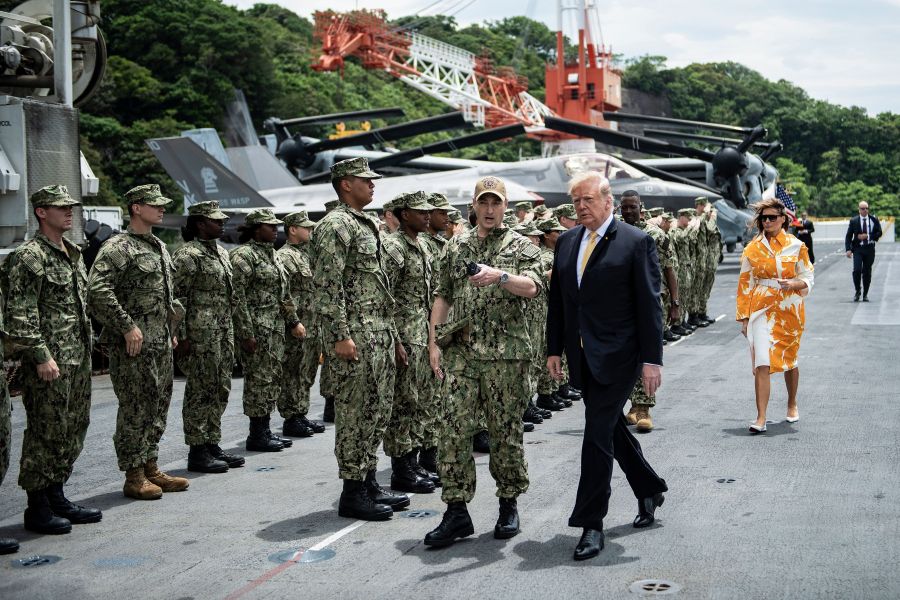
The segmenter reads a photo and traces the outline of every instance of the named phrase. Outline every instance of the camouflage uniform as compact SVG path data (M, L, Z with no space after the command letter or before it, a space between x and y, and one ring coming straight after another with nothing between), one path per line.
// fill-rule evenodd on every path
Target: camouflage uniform
M109 350L111 380L119 403L114 441L120 470L126 471L156 460L158 455L158 442L164 432L171 398L173 373L172 354L173 327L180 318L183 310L175 298L172 282L172 261L164 243L151 233L137 234L129 228L127 232L113 237L102 246L92 267L89 278L88 305L91 315L102 325L101 340ZM160 196L158 185L137 186L126 194L129 203L140 202L155 206L166 206L172 201ZM138 356L127 356L124 335L137 326L143 334L143 343Z
M297 312L297 317L306 329L306 337L302 340L287 335L282 369L283 377L283 389L278 404L279 413L285 419L306 417L310 406L310 390L315 380L321 347L318 333L313 326L313 317L312 313L314 290L312 286L312 274L310 258L308 244L286 244L277 252L287 275L291 298ZM310 220L304 210L287 215L284 219L285 227L296 226L310 228L315 227L316 223Z
M319 383L319 387L320 395L326 399L334 399L336 395L336 383L332 377L333 370L325 368L330 356L325 349L328 344L326 340L326 331L321 327L317 326L318 316L314 310L313 319L315 320L313 325L315 330L321 361L321 369ZM315 245L317 227L313 232L307 249L310 260L311 267L314 267L316 263L315 256ZM325 203L326 214L334 210L337 206L342 203L338 200L332 200Z
M251 240L230 253L233 272L235 306L234 315L235 336L238 342L255 338L257 346L254 352L247 352L239 343L239 353L244 372L243 406L244 414L249 417L268 417L282 396L282 366L285 350L285 332L299 322L290 294L288 279L280 257L276 254L273 244ZM269 209L257 209L248 214L245 220L246 225L263 224L282 224Z
M668 236L662 229L641 219L634 226L650 235L656 245L662 281L666 281L664 274L666 268L675 268L677 264L677 257ZM651 407L656 405L655 395L647 395L644 390L642 377L639 376L629 398L633 407L641 406ZM667 301L661 297L659 318L665 331Z
M707 304L714 284L715 276L722 250L721 239L721 234L717 226L715 214L705 213L700 218L698 237L704 246L704 262L702 266L703 280L698 292L697 311L698 315L707 315Z
M688 225L683 228L675 226L672 234L675 244L679 268L677 273L678 277L680 300L684 312L689 313L693 310L696 285L697 243L697 230ZM683 216L690 216L694 209L680 209L678 215Z
M534 324L531 330L538 338L535 349L534 367L537 373L536 393L540 395L551 395L558 391L560 384L550 376L549 371L546 366L546 315L548 308L548 298L546 294L541 294L543 305L542 312L543 318ZM548 210L545 218L539 221L536 227L544 234L554 231L563 232L567 230L560 225L558 221ZM544 246L541 250L541 274L545 276L552 268L554 260L554 251ZM547 284L549 289L549 280Z
M524 454L522 415L528 404L529 378L522 375L528 372L533 353L524 300L504 290L501 286L475 287L468 283L465 263L472 262L487 264L510 273L528 276L543 290L539 249L529 241L505 227L493 229L483 240L478 238L476 228L450 239L444 254L435 294L455 307L454 322L448 322L449 330L465 323L444 349L442 364L449 383L445 421L446 430L439 447L439 469L443 483L442 498L446 503L472 500L477 482L471 444L475 430L474 415L479 407L485 407L491 448L489 465L490 471L497 484L497 497L514 498L527 490L529 484ZM495 188L499 179L486 178Z
M173 255L173 283L175 296L185 309L185 316L181 326L179 338L180 343L190 342L190 349L187 355L176 354L177 365L186 376L183 410L184 442L188 445L218 444L221 439L221 420L227 405L231 387L231 375L234 364L234 336L231 314L233 303L232 268L227 251L214 240L193 240L178 248ZM218 203L211 201L193 204L189 209L191 215L200 215L212 219L227 219L227 215L219 210Z
M394 318L397 325L399 337L407 353L409 363L405 366L398 364L392 413L384 436L384 447L386 455L396 458L426 446L425 431L434 432L436 422L439 418L431 380L436 379L431 369L427 350L428 332L433 286L432 257L423 239L429 234L421 233L413 240L401 230L384 238L384 248L387 254L388 276L395 302ZM404 195L395 200L395 208L428 211L437 208L428 203L423 191Z
M395 384L395 343L398 339L393 319L394 300L391 294L381 236L377 223L363 212L341 203L318 223L313 240L314 247L313 284L319 325L322 329L327 359L323 368L323 377L331 377L335 398L335 451L341 480L363 481L377 467L377 452L390 416ZM381 177L365 168L364 172L348 171L344 167L355 167L359 160L346 160L332 166L332 178L350 175L369 178ZM334 343L352 338L357 348L358 360L344 360L335 354Z

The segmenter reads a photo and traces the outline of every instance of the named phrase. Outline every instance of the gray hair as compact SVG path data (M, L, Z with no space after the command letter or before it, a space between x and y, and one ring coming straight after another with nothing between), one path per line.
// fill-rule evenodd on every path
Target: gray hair
M568 193L570 196L574 188L587 182L592 181L596 181L597 188L602 196L612 196L610 181L601 173L597 171L584 171L573 176L568 185Z

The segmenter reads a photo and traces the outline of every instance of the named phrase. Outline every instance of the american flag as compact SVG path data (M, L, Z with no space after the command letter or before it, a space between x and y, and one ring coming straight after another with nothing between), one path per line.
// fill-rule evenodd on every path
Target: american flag
M789 215L792 221L796 219L796 207L790 195L782 185L778 184L776 185L775 196L785 206L787 214Z

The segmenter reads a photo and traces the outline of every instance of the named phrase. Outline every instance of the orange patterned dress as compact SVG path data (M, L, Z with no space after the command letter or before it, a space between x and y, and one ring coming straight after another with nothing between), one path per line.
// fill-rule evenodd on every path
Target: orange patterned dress
M814 280L813 269L806 246L794 236L782 231L771 240L761 234L754 238L743 250L736 299L736 320L749 319L747 337L750 345L753 370L760 366L768 365L771 373L784 372L796 368L800 341L805 325L804 297L812 290ZM806 282L807 287L799 291L783 291L776 279L792 279Z

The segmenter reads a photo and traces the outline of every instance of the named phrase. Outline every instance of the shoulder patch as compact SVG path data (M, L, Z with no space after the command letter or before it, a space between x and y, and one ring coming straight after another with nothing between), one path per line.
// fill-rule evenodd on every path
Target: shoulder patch
M535 260L540 258L540 248L532 243L528 241L527 245L523 245L520 251L521 255L526 258L530 260Z
M36 240L32 240L20 246L15 250L10 258L13 258L20 263L32 273L36 275L42 275L44 271L43 259L43 250L37 244Z
M403 266L405 263L405 258L402 250L394 240L385 240L387 241L382 245L386 253L397 266Z

